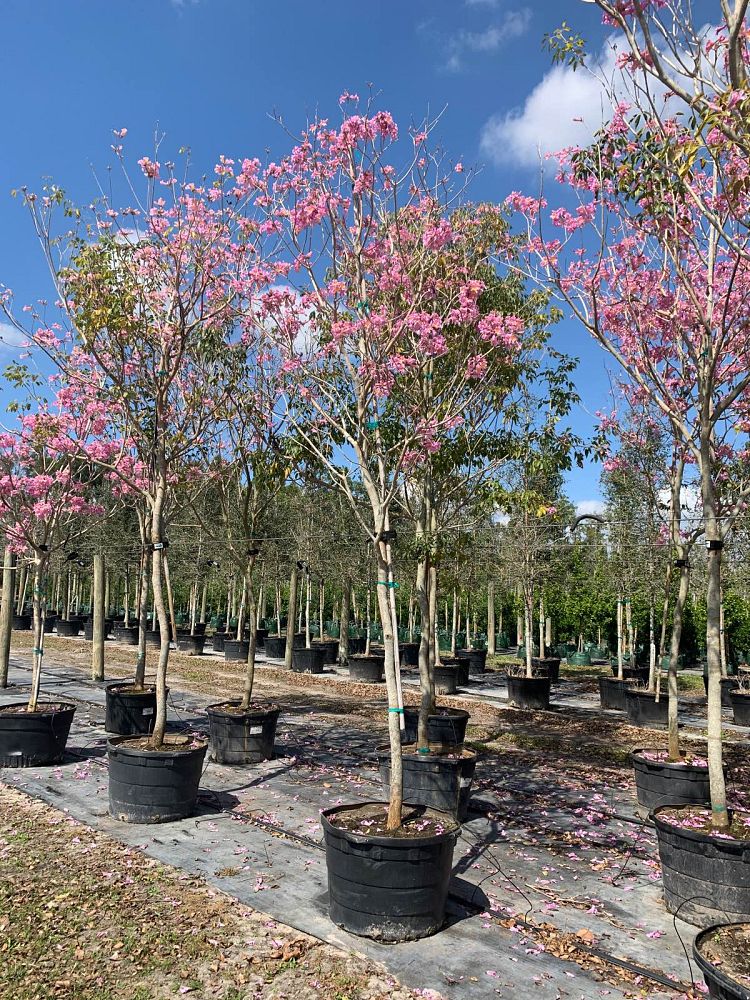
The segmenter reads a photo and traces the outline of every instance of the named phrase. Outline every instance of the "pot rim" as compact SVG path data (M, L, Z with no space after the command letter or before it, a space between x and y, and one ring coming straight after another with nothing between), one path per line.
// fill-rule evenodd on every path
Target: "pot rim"
M229 705L234 706L239 706L242 699L225 699L224 701L206 706L205 710L207 715L213 715L237 720L241 719L244 720L250 718L264 718L281 713L281 706L273 703L266 708L258 709L247 709L242 714L234 712L223 711L224 707Z
M145 684L143 690L133 690L120 692L116 690L125 687L132 686L134 681L120 680L106 685L105 690L114 694L121 693L127 696L142 697L149 695L155 694L156 690L156 683ZM167 687L167 692L170 690Z
M31 713L26 710L28 702L11 703L2 706L3 711L0 715L0 720L4 716L17 717L24 716L30 719L36 719L47 716L51 717L69 712L75 712L77 706L71 702L63 701L57 701L55 702L39 702L38 705L51 705L59 706L56 710L40 711L37 707L37 711ZM7 711L10 709L18 709L18 711Z
M461 830L461 824L449 813L428 807L430 812L445 818L446 824L452 824L452 829L446 829L443 833L422 837L406 837L360 834L336 826L328 820L329 815L360 808L369 805L388 805L380 800L367 800L369 801L336 806L321 811L320 816L321 824L326 834L331 833L357 844L371 844L377 846L386 846L390 848L401 846L405 849L416 847L427 847L440 844L452 838L455 844Z
M199 742L200 746L182 747L177 747L167 750L155 750L143 748L132 748L122 745L128 741L143 740L144 734L134 734L109 737L107 741L108 754L115 751L132 757L143 757L167 760L176 757L193 755L207 751L209 744L209 737L195 736L194 740Z
M708 765L701 765L685 762L657 761L651 761L638 755L645 752L651 752L650 748L644 747L631 749L630 756L631 763L639 762L647 767L651 767L661 769L674 769L682 773L689 769L702 772L708 773Z
M700 947L705 937L711 933L728 928L750 926L747 921L724 924L715 924L701 930L694 938L692 948L693 956L696 962L703 971L710 970L711 975L723 986L745 998L750 998L750 988L729 977L716 965L700 951Z
M665 809L692 808L703 808L710 811L710 806L701 806L695 803L690 804L680 803L664 803L649 812L649 819L653 822L657 829L677 834L687 839L705 843L709 843L717 847L725 848L729 847L734 849L732 853L750 848L750 832L747 839L716 837L709 833L697 830L673 825L660 818L658 813ZM729 810L730 816L734 813L745 813L745 810Z
M402 754L411 758L426 761L433 761L461 751L461 757L455 759L456 764L463 760L478 759L477 752L465 747L464 744L449 745L433 742L430 747L430 754L419 754L416 748L416 743L406 744L401 745ZM376 747L376 753L379 760L385 758L390 760L390 744L381 744Z

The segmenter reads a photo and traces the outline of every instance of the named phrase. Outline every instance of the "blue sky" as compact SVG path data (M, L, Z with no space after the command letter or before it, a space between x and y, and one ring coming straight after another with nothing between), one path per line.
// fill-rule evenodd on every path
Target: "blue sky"
M155 128L167 132L166 147L173 153L186 144L199 168L209 167L221 152L231 156L281 153L288 141L270 114L280 111L293 128L317 108L334 117L342 90L365 92L369 82L381 93L379 104L391 111L402 126L445 108L437 133L451 157L482 168L470 191L475 198L502 200L511 189L538 189L537 147L551 148L586 139L601 118L601 98L596 83L582 75L553 69L541 38L565 20L583 30L595 51L604 39L597 12L579 0L347 0L276 0L275 4L236 0L3 0L3 54L0 66L0 91L5 95L0 160L0 282L14 289L19 303L50 294L49 282L26 214L9 190L25 183L32 188L49 175L76 200L89 200L95 192L91 167L101 173L111 161L112 128L128 127L127 150L134 159L152 150ZM555 332L556 346L581 358L577 381L584 405L573 417L577 431L590 432L593 411L606 405L608 386L603 355L576 326L566 321ZM598 497L598 470L572 473L567 490L575 502ZM4 347L0 362L13 357Z

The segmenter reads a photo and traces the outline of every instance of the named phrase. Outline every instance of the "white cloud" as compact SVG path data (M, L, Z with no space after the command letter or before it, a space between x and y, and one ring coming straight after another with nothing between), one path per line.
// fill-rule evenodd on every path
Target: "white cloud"
M579 501L576 505L576 512L577 516L588 515L603 515L606 508L604 501L597 499Z
M4 352L15 351L28 342L28 337L18 331L15 327L8 323L0 322L0 351Z
M556 66L548 72L527 97L521 109L494 115L483 126L480 139L480 147L483 153L496 164L511 162L524 166L537 165L543 156L574 144L583 145L590 141L595 133L610 116L611 105L600 77L584 69L574 71L567 67ZM610 69L614 68L614 57L610 54Z
M495 53L508 42L521 36L527 31L531 21L531 12L528 7L506 12L499 23L490 25L481 31L463 30L450 40L448 47L448 58L446 67L453 72L462 69L464 57L468 52L481 53Z

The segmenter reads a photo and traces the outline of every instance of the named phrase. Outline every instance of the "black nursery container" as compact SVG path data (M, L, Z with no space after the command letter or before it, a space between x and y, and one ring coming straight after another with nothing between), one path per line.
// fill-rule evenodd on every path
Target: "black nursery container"
M260 650L265 649L266 641L268 637L268 629L264 627L256 628L256 649Z
M647 685L650 671L648 667L640 667L623 664L623 679L640 684ZM611 664L612 675L616 678L618 674L618 667L615 660Z
M224 644L224 655L225 661L232 662L246 662L249 654L249 641L245 640L229 639L225 639Z
M468 665L469 673L474 674L481 674L485 672L486 666L487 651L476 649L462 649L457 651L457 655L468 660Z
M326 849L330 918L336 924L351 933L385 942L395 942L418 939L437 932L443 926L454 847L459 831L452 817L444 815L446 829L443 833L420 837L367 836L335 827L329 818L350 809L359 809L362 804L331 808L321 813Z
M438 745L443 748L454 748L463 746L468 722L470 717L469 712L461 709L447 708L438 708L435 713L428 716L428 742L432 745ZM417 743L418 734L418 708L404 707L404 718L405 726L402 732L402 744L408 744Z
M156 647L160 647L161 643L161 635L160 630L156 629L157 630L147 630L145 634L145 641L147 646Z
M659 816L669 805L653 811L650 815L656 828L664 891L664 899L667 910L694 925L704 928L717 923L750 921L750 837L746 840L716 837L702 831L675 826Z
M462 654L458 654L454 657L444 657L442 661L443 666L455 669L455 681L457 686L462 687L468 685L469 681L470 664L468 658Z
M713 1000L750 1000L750 986L741 984L731 978L702 954L702 946L709 937L718 933L730 931L734 925L723 924L709 927L699 933L694 940L693 947L693 956L704 977L709 993L709 997Z
M223 653L226 639L226 632L222 631L216 631L211 638L213 651L219 653Z
M750 691L746 691L732 690L730 695L733 712L733 720L736 725L743 726L750 726Z
M614 677L608 677L603 675L598 678L601 709L622 711L626 711L626 693L632 683L631 681L625 680L621 681Z
M551 680L549 675L531 677L507 675L508 700L510 705L517 708L529 710L549 710Z
M178 635L177 642L177 649L181 652L194 656L202 655L204 651L205 639L205 635Z
M83 627L83 623L81 619L75 618L68 620L58 619L56 623L57 635L63 637L77 637Z
M32 615L28 614L14 614L12 620L12 630L27 631L31 629L32 625Z
M456 666L443 663L442 665L434 667L434 685L436 694L450 695L455 694L457 689L457 670Z
M107 732L123 735L149 735L153 729L156 711L156 690L154 685L146 685L143 690L138 690L128 683L118 682L105 687L105 728Z
M70 703L39 704L37 712L28 713L26 703L15 703L3 707L0 717L0 767L32 767L58 763L63 760L66 745L76 707Z
M642 749L632 751L630 759L634 769L638 805L648 809L669 804L702 804L708 802L710 798L708 771L706 766L665 761L653 761L646 758Z
M654 693L631 688L625 694L626 709L630 723L637 726L655 727L666 727L668 723L668 697L666 693L662 692L660 700L656 702Z
M549 676L551 684L555 684L559 683L559 675L561 660L556 657L532 657L532 667L535 673L545 673Z
M264 709L252 708L242 713L226 710L232 707L239 707L240 700L209 705L206 710L209 719L211 754L214 761L224 764L241 764L258 763L272 758L276 731L280 710L279 706L270 706Z
M318 647L304 648L306 647L293 647L292 654L292 670L296 672L319 674L323 673L325 661L325 650Z
M139 626L124 626L124 624L115 623L113 634L116 641L127 645L134 646L138 645L139 631Z
M326 640L313 640L313 647L324 650L324 663L327 665L332 665L337 663L338 657L339 643L338 639L328 639Z
M471 787L476 767L476 754L468 750L450 753L435 751L425 754L419 754L415 746L410 747L404 746L402 759L403 777L403 801L410 804L423 805L453 815L460 821L465 820L468 814ZM388 746L379 748L380 769L384 798L388 799L390 795L390 752Z
M286 648L286 636L273 636L269 635L266 639L265 646L265 653L268 658L284 659Z
M125 822L150 824L174 821L192 815L196 806L199 784L208 745L208 740L194 740L186 746L175 745L159 751L129 746L127 741L134 741L138 737L118 736L108 740L109 788L109 812L114 818Z
M416 642L406 642L399 645L399 649L400 661L403 666L418 666L420 643Z
M724 677L720 679L721 701L722 708L733 708L732 695L738 688L739 682L738 677ZM706 696L708 693L708 677L704 674L703 679Z
M93 636L94 624L93 619L89 619L84 624L84 638L89 641L93 641ZM114 626L112 619L105 619L103 623L103 630L105 639L111 634Z
M349 658L348 663L349 676L350 680L361 683L369 683L373 684L382 683L384 678L384 659L378 656L367 656L360 654Z

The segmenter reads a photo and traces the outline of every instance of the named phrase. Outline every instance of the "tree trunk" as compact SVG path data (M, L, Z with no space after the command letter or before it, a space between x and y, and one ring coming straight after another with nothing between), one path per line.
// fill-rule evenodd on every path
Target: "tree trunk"
M495 607L495 586L494 581L489 581L487 591L487 649L489 655L496 655L496 630Z
M177 636L177 631L173 590L171 584L171 580L168 561L165 552L162 562L162 569L165 589L167 595L171 633L168 631L167 636L176 642Z
M292 654L297 604L298 574L296 563L294 563L292 567L290 578L288 607L285 652L285 669L291 669L292 665Z
M204 578L201 589L200 608L199 619L200 623L205 623L206 617L208 582L207 578Z
M17 584L18 588L16 598L16 614L22 614L26 590L26 581L28 573L28 569L25 563L22 563L20 570L17 575L18 579Z
M8 684L9 661L11 644L11 637L14 609L14 594L16 571L16 558L10 547L5 546L2 579L2 603L0 607L0 688L6 688Z
M349 629L350 609L351 582L348 578L344 578L341 603L341 612L339 626L339 662L344 663L348 662L349 646L349 638L348 633Z
M668 680L668 724L669 760L675 762L680 760L680 750L678 728L678 663L684 610L689 592L689 570L688 566L682 566L680 570L678 591L673 614L673 623L671 639ZM678 550L679 558L687 560L683 551Z
M174 615L171 600L171 589L168 584L169 574L166 551L163 547L163 521L162 514L165 488L164 483L158 487L152 514L151 533L151 542L153 547L152 564L152 588L156 615L158 619L160 631L160 651L156 674L156 716L151 742L154 747L158 749L163 745L167 720L167 696L166 683L170 646L170 621L164 595L165 585L170 599L170 614L174 626Z
M101 552L96 552L93 558L93 572L92 611L93 623L92 646L91 676L93 681L104 681L104 667L105 627L104 621L105 613L105 574L104 557Z
M652 601L649 608L649 681L648 690L656 692L656 699L658 702L659 694L657 683L655 638L654 617L654 609Z
M311 602L311 578L309 568L306 572L305 601L304 614L305 636L305 648L311 649L311 626L310 622Z
M713 825L717 830L729 827L725 781L723 769L721 683L721 550L723 540L718 524L716 495L711 475L711 441L702 440L701 483L705 536L709 547L707 553L707 580L706 603L707 626L706 641L708 677L708 697L707 732L709 776Z
M529 590L525 596L524 610L525 612L525 638L524 642L526 670L526 676L530 679L533 675L532 659L533 649L533 593Z
M623 599L622 594L618 594L617 603L617 660L618 668L617 677L621 682L624 678L623 643Z
M242 710L247 710L251 704L254 682L257 637L256 626L256 609L252 579L256 556L251 556L245 574L245 586L247 595L248 619L251 624L249 639L245 682L241 706Z
M146 632L148 628L148 621L149 559L146 544L145 521L143 527L143 546L139 566L138 607L137 611L138 619L138 648L134 684L137 690L142 690L145 684L146 662ZM156 627L155 619L152 624Z
M538 624L539 642L540 657L545 657L545 626L544 603L543 595L540 595L539 604L539 620Z
M377 587L377 599L385 649L385 674L388 702L388 721L391 771L390 776L390 796L387 823L387 830L394 830L400 828L403 797L403 782L401 740L401 718L404 709L400 703L394 651L395 631L387 585ZM392 581L392 568L389 561L389 547L380 541L375 543L378 568L378 579L386 584Z
M368 585L366 597L366 617L365 628L366 632L365 647L365 655L370 655L371 639L371 626L372 622L371 599L371 589Z
M44 593L45 581L46 556L36 552L34 559L33 594L32 598L33 614L33 629L34 643L32 657L32 675L30 695L27 707L28 712L35 712L38 705L44 649L45 597Z

